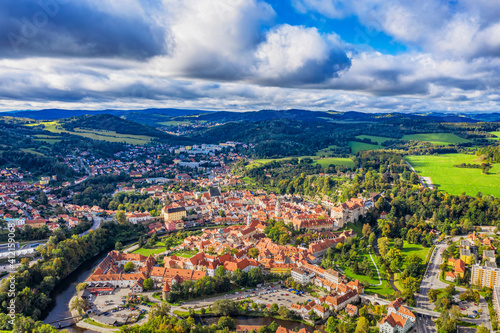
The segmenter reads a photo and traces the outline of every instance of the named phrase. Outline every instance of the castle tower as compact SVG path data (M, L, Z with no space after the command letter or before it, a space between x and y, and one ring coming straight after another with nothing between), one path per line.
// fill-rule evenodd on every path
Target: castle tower
M252 219L251 213L249 212L248 211L247 220L247 227L249 227L251 223Z
M281 217L281 211L280 202L278 199L276 204L275 211L275 216L277 217Z

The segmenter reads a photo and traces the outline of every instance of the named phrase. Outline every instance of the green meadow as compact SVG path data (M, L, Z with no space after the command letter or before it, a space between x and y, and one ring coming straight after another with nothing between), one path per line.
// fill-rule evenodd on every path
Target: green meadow
M417 134L407 135L403 136L402 140L411 140L415 141L428 142L439 145L446 145L471 142L469 140L465 139L458 136L454 134L448 133L426 133L422 134Z
M151 141L152 137L140 135L122 134L116 133L115 131L95 130L89 130L85 129L77 128L73 131L65 130L58 121L51 121L49 122L41 122L33 124L29 124L25 125L30 127L37 126L43 126L45 130L50 132L59 134L64 133L86 137L91 139L112 142L124 142L128 144L139 145L146 144ZM45 141L49 139L43 139Z
M319 158L316 156L302 156L298 157L299 161L304 158L309 158L313 159L313 164L319 164L323 167L327 167L331 164L336 165L342 165L348 167L354 167L354 162L349 158ZM273 159L257 159L252 161L246 168L251 168L260 166L264 165L273 161L280 161L289 160L294 157L285 157L287 158Z
M422 156L407 156L406 160L414 167L418 174L426 177L430 177L433 183L440 189L452 194L458 195L465 191L469 195L475 196L479 192L488 195L493 195L500 198L500 164L494 164L488 175L483 174L481 169L459 168L453 166L461 163L476 164L480 164L475 155L459 154L444 154L435 156L430 155Z

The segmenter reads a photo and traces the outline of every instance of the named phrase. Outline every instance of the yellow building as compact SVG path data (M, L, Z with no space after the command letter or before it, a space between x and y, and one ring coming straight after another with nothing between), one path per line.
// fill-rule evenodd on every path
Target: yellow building
M470 250L463 248L460 251L460 259L464 261L467 265L471 265L472 263L472 255Z
M165 221L173 221L182 220L182 218L187 216L187 213L185 208L184 207L174 208L168 208L164 207L163 212L164 217Z
M290 274L292 268L296 267L296 265L294 264L280 264L273 263L266 265L265 269L266 268L269 269L269 272L275 274Z
M486 287L491 288L496 287L500 287L500 269L492 267L481 266L479 264L472 266L472 276L471 281L473 285L480 287Z

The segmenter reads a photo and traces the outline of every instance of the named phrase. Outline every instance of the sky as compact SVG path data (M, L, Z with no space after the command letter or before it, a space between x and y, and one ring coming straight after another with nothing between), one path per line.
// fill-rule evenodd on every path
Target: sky
M207 110L247 111L266 109L299 109L377 112L481 111L500 111L500 1L489 0L226 0L2 0L0 4L0 111L53 108L80 109L104 109L179 108Z

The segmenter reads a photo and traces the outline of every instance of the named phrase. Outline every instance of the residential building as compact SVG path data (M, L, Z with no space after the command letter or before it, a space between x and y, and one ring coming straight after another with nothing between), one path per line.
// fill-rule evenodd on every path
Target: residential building
M304 285L309 283L311 282L311 278L315 276L313 275L311 276L308 272L300 268L294 268L292 269L291 270L291 276L295 281Z
M472 284L481 288L484 287L492 288L496 287L500 287L500 269L484 266L477 264L472 266L471 282Z
M465 271L465 263L463 260L459 259L455 261L455 264L454 271L456 275L461 277L462 278L464 277Z
M350 316L357 316L358 314L358 307L355 305L351 304L347 304L345 308L345 312Z
M494 287L492 297L493 307L495 311L498 323L500 324L500 287Z
M164 207L162 211L165 221L172 221L181 220L187 216L187 213L185 208L184 207L170 208Z
M470 250L465 248L461 248L460 251L460 259L464 261L467 265L471 265L472 263L472 255Z
M456 279L457 275L453 272L448 271L447 273L446 271L446 280L452 282L454 282Z
M410 331L414 325L416 321L416 316L408 309L402 305L403 299L399 298L390 303L387 308L388 314L381 322L379 328L380 332L387 333L405 333Z
M483 258L491 262L495 262L495 251L491 250L485 250L483 253Z

